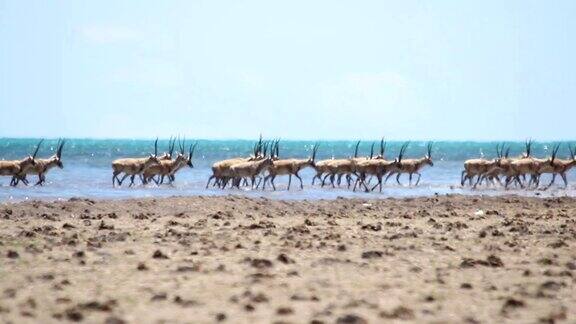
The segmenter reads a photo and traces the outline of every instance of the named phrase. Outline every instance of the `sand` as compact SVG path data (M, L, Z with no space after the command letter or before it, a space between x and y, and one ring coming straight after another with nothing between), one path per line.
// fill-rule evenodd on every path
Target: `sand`
M458 323L535 322L576 322L576 198L471 197L455 196L428 198L368 200L342 199L327 201L286 201L230 196L101 201L79 199L57 202L29 202L0 205L0 320L7 323L71 321L110 323L208 323L220 321L230 323L374 323L389 321Z

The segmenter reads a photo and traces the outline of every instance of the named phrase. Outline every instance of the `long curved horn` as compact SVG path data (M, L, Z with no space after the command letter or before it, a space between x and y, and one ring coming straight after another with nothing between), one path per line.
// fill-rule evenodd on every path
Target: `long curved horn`
M57 149L57 151L56 155L58 159L61 159L62 150L65 143L65 139L61 139L61 140Z
M313 146L312 157L312 161L315 161L317 152L319 145L319 143L315 143L314 148Z
M188 160L190 160L191 162L193 155L194 151L197 145L197 142L194 142L196 143L190 145L189 152Z
M370 157L371 160L373 158L374 148L375 143L373 142L371 146Z
M534 140L530 139L526 141L526 156L529 157L531 156L531 150L533 142L533 141Z
M501 158L502 157L501 154L500 148L500 144L497 144L496 147L497 158Z
M384 141L384 137L383 136L380 142L380 155L383 159L384 156L385 148L386 145Z
M568 144L568 146L570 153L571 157L574 161L575 158L576 150L576 145L574 146L574 150L570 144Z
M172 156L174 151L175 141L176 140L175 137L171 136L170 135L169 146L169 150L168 152L170 156Z
M277 139L275 145L275 156L278 157L279 157L279 145L280 139Z
M36 148L32 156L32 158L36 158L36 156L42 143L43 143L44 139L41 139L36 146Z
M358 152L359 146L361 141L358 141L355 146L355 150L354 157L357 158L358 156Z
M433 142L429 142L427 146L427 154L428 158L431 158L432 149L433 145Z
M158 137L157 137L154 144L154 156L157 156L157 151Z
M553 148L551 158L551 162L555 162L553 161L556 159L557 153L560 147L560 144L555 144L555 146Z
M401 161L408 146L410 142L408 141L409 142L405 142L402 146L400 150L398 158L398 162L402 162Z

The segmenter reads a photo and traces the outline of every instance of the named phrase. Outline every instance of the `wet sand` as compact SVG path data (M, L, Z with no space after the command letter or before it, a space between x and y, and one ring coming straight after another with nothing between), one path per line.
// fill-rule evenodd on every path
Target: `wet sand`
M459 196L378 200L344 199L325 201L286 201L230 196L96 201L80 199L58 202L29 202L0 205L0 320L6 323L72 321L111 323L207 323L220 321L231 323L375 323L387 321L471 323L520 322L575 322L576 315L576 198L479 197Z

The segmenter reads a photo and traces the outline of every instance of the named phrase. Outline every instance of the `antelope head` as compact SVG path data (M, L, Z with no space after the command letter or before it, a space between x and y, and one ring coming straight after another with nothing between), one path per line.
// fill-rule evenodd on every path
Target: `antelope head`
M362 141L357 141L355 145L354 156L350 158L358 158L358 154L359 146L361 142Z
M426 153L424 160L425 158L425 163L431 166L435 165L434 164L431 156L433 143L431 142L430 141L427 145L427 155Z
M145 168L149 167L151 165L160 163L157 155L158 152L157 147L158 142L158 138L156 138L154 145L154 154L150 154L144 164Z
M393 165L399 168L401 167L402 160L404 156L406 150L409 145L410 142L406 142L401 146L398 157L394 160Z
M569 152L570 150L571 160L569 164L568 167L569 168L576 166L576 146L575 144L573 148L569 145L571 144L568 144Z
M168 152L165 152L163 156L159 157L160 160L171 160L174 152L174 147L176 142L176 138L173 138L171 135L169 142Z
M560 147L560 144L556 144L553 148L551 157L552 158L548 159L548 163L552 166L554 166L554 162L557 156L558 151Z
M263 146L263 142L262 135L260 135L259 141L254 145L252 154L249 159L249 161L253 161L262 159L264 156L260 153L262 153Z
M190 145L189 150L189 152L186 164L191 168L193 168L194 167L192 161L194 151L197 145L197 141L196 143Z
M274 141L272 145L272 149L271 156L274 161L279 160L279 145L280 139L278 139Z
M494 165L498 167L501 165L502 158L503 154L504 145L503 143L501 147L500 144L497 144L496 147L496 157L494 160Z
M35 166L36 164L36 160L35 160L40 147L44 140L45 139L41 139L36 146L34 153L31 155L30 155L21 161L20 163L22 167L25 167L30 165Z
M314 168L316 167L315 162L317 152L319 145L317 142L313 147L312 150L312 154L307 161L307 165L309 165Z
M385 139L383 137L380 142L380 148L379 155L373 158L375 159L384 159L384 155L387 143L383 140Z
M527 158L531 157L531 150L533 142L533 140L531 139L527 140L526 139L525 146L525 151L522 155L523 158Z
M66 140L60 139L58 141L56 153L52 158L52 159L60 169L63 169L63 164L61 160L62 150Z

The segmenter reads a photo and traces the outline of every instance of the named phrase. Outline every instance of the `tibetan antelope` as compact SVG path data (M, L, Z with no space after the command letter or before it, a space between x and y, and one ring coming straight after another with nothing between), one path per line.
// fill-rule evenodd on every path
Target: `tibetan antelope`
M552 162L551 158L545 159L539 159L532 157L531 152L533 141L529 140L525 142L526 151L521 158L511 161L505 183L505 188L508 189L509 184L513 181L517 182L521 188L525 187L520 178L520 177L525 178L528 174L532 178L528 184L528 188L533 183L532 179L537 177L538 171L544 164L551 164Z
M345 176L347 181L348 187L349 188L351 184L351 175L356 175L355 170L355 163L358 161L368 159L366 158L358 158L358 152L360 141L358 141L355 146L354 156L349 158L343 159L333 159L328 162L326 167L328 171L322 180L322 187L324 186L327 178L330 177L330 181L333 188L335 188L334 180L337 175L338 177L337 184L340 185L342 176Z
M21 180L26 180L26 176L30 174L38 175L38 182L34 185L44 185L46 178L46 174L51 168L57 167L63 169L63 164L61 160L62 150L66 140L59 139L57 144L56 153L52 156L46 159L35 159L35 164L22 169L20 173L12 179L17 183ZM39 142L38 147L41 146Z
M553 150L552 155L552 160L550 164L545 164L541 166L536 177L536 186L540 185L539 184L539 179L542 174L547 173L552 174L551 182L544 188L546 189L550 188L554 183L557 175L560 175L563 179L565 188L568 188L567 172L571 169L576 165L576 145L573 149L569 144L568 147L570 154L570 159L558 159L556 156L559 149L561 145L556 145Z
M287 190L290 190L292 175L298 178L300 182L300 188L303 189L303 182L299 174L301 170L307 167L315 168L315 160L318 147L318 144L315 144L312 149L312 155L307 159L278 159L279 153L279 144L277 141L273 148L274 154L271 154L277 158L272 160L272 164L267 169L269 173L264 179L263 186L264 191L266 183L269 179L274 190L276 190L274 182L275 178L280 175L289 175L288 187Z
M401 147L399 155L397 159L390 161L384 159L384 156L386 145L383 138L380 143L380 154L374 158L371 152L371 159L356 162L356 171L358 175L354 185L353 191L355 191L358 184L359 183L364 186L366 192L374 190L379 185L379 191L382 192L382 177L391 170L399 167L402 158L408 144L405 144ZM376 177L378 182L369 191L366 181L366 177L367 175Z
M253 154L248 157L240 158L233 158L220 161L214 163L211 168L212 174L207 181L206 188L208 188L211 181L215 179L214 185L218 185L223 190L233 175L230 169L232 165L240 163L254 161L263 158L261 154L263 146L263 141L261 136L259 140L254 146L252 152Z
M251 185L252 189L254 189L256 177L260 175L264 170L272 165L273 161L271 156L264 156L264 158L257 160L250 161L233 164L230 168L230 172L232 175L233 182L233 186L239 188L241 183L242 179L247 178L251 179Z
M432 167L434 165L432 159L431 155L432 151L432 144L430 141L427 145L427 154L423 158L417 159L406 159L399 163L398 167L394 168L390 172L386 178L385 183L392 175L397 174L396 179L397 183L400 184L399 179L402 173L409 174L409 187L411 184L413 175L415 174L419 176L415 184L417 186L419 183L421 176L420 171L424 166L428 165Z
M17 178L27 185L28 181L24 178L18 178L18 176L21 172L23 170L35 165L36 163L35 158L38 152L40 146L43 141L42 138L36 146L36 148L33 154L21 160L4 161L0 161L0 176L11 176L12 178L10 184L12 186L16 186L18 183Z
M478 177L472 188L476 188L483 178L483 176L489 172L492 169L499 166L500 159L502 158L502 153L499 143L496 147L496 158L491 160L486 159L482 158L465 160L464 165L464 170L461 174L461 184L463 187L465 183L468 179L471 187L474 177Z
M159 159L159 163L151 165L144 169L143 176L147 184L151 179L157 184L163 184L165 177L167 176L170 184L175 180L175 173L185 166L193 167L192 160L193 153L196 146L196 144L190 146L188 155L185 154L185 141L183 142L179 142L179 152L175 159L163 159L165 160ZM153 176L159 176L160 178L156 181ZM171 157L173 153L173 146L170 155Z
M480 184L484 181L488 184L495 184L495 179L500 186L505 186L500 179L500 176L507 177L512 175L511 163L516 159L510 157L510 147L507 147L504 153L505 144L502 144L500 149L498 163L490 167L481 177L479 183Z
M144 171L144 170L152 165L160 163L157 154L157 149L158 137L154 144L154 154L150 154L150 156L143 158L123 158L115 160L112 163L113 174L112 179L113 185L114 187L117 180L119 187L125 179L129 176L131 181L130 186L134 185L134 179L136 175L141 175ZM123 173L124 175L122 179L118 179L118 176ZM145 184L145 180L142 176L143 184Z

